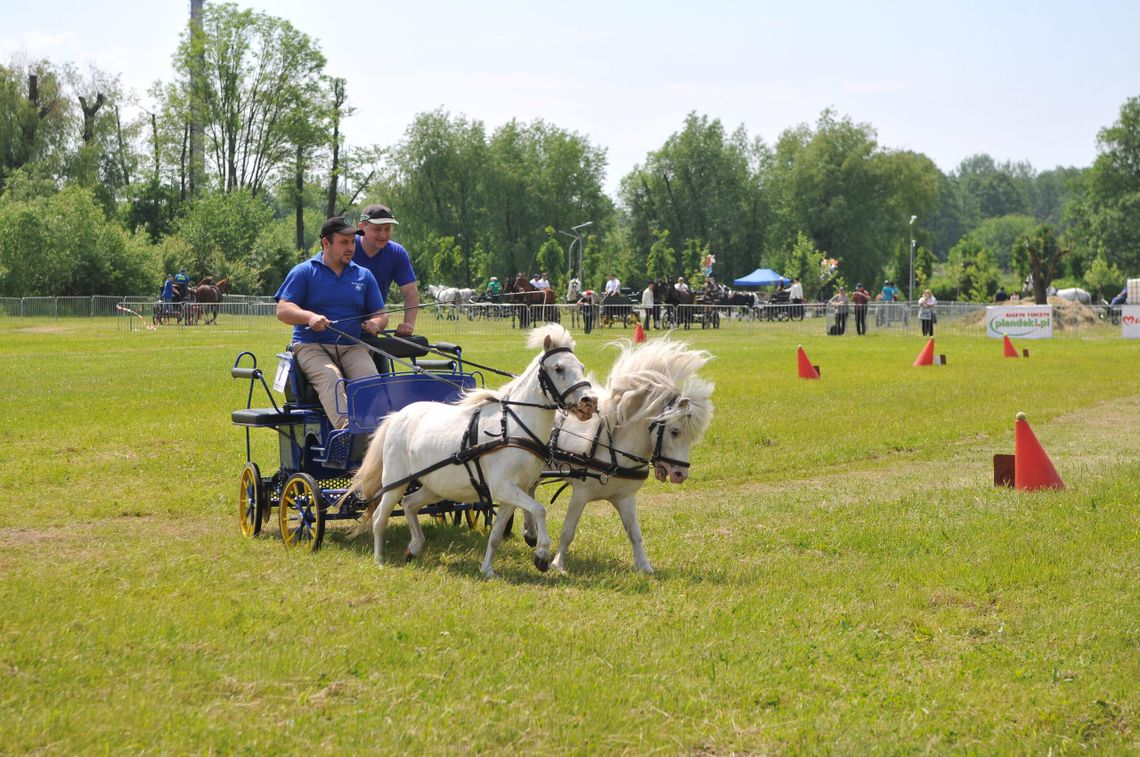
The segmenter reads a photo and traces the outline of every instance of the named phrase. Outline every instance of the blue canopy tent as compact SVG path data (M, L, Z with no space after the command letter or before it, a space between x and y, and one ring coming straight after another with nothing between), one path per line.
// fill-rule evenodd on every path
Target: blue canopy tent
M778 274L773 270L765 268L758 268L746 276L734 280L733 285L738 287L751 286L769 286L779 284L790 284L792 280Z

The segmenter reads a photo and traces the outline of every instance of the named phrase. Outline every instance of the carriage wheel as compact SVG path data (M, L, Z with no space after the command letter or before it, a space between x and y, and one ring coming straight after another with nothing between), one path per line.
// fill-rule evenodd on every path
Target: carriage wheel
M279 522L284 545L288 548L301 547L311 553L319 549L324 533L326 503L315 480L310 475L303 473L296 473L287 480L281 494L279 509Z
M254 536L260 532L268 506L260 472L255 462L246 462L241 474L238 502L239 506L239 520L242 534L248 538Z
M482 534L489 533L497 513L493 507L488 509L478 505L463 511L463 516L464 520L469 527ZM505 529L504 536L511 533L513 526L514 514L512 513Z

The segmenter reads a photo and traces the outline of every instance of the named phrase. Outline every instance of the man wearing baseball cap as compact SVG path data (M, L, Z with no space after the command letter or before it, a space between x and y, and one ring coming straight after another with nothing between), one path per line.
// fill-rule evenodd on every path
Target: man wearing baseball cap
M353 262L371 271L375 277L382 295L387 298L392 281L396 282L403 296L404 304L403 318L395 330L397 336L406 337L412 335L420 303L415 274L407 250L392 240L393 226L399 224L389 208L378 203L363 208L359 223L360 235L356 242Z
M389 316L383 311L384 300L372 272L352 263L356 236L362 233L348 224L342 216L327 219L321 230L321 252L293 268L275 295L277 319L293 327L293 355L303 373L314 386L329 419L338 429L347 425L347 418L336 410L348 406L341 378L354 379L377 375L377 369L368 348L358 342L361 332L376 335L388 324Z

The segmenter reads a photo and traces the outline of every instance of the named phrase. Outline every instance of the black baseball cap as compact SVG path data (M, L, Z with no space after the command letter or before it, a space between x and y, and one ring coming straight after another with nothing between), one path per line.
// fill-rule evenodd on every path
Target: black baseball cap
M398 224L391 210L386 206L378 204L374 204L366 207L362 211L360 222L365 224L365 222L377 225L386 224Z
M334 216L326 220L322 226L320 234L322 239L328 239L334 234L361 235L362 231L351 226L346 222L343 216Z

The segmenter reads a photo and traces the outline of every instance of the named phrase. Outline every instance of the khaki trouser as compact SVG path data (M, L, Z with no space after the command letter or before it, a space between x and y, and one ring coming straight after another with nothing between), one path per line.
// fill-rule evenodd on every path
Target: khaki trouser
M347 416L338 411L338 406L343 409L347 407L346 395L343 385L338 383L341 378L354 379L377 375L377 370L370 352L364 345L324 345L312 343L294 343L293 354L301 370L315 388L326 414L335 427L342 428L347 424ZM347 375L342 376L342 366Z

